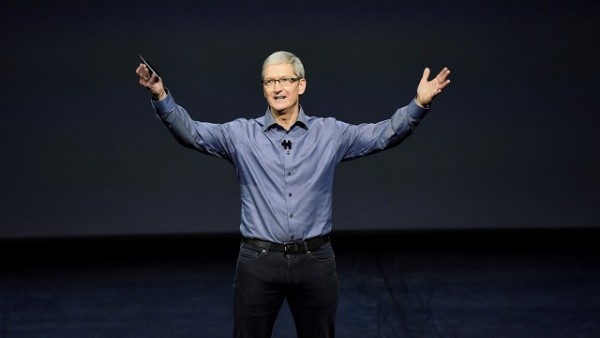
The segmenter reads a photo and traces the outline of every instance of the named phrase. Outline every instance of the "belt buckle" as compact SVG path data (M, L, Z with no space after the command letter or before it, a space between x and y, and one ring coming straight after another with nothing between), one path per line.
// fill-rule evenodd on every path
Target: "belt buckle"
M283 243L284 249L284 253L288 253L299 252L300 247L298 243L294 242Z

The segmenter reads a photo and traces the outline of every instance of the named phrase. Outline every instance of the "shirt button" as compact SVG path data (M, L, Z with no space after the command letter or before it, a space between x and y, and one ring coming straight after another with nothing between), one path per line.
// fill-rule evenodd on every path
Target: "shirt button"
M292 195L292 193L289 193L290 198Z
M291 172L286 173L289 175L287 176L291 176Z
M290 214L290 218L293 218L293 214Z

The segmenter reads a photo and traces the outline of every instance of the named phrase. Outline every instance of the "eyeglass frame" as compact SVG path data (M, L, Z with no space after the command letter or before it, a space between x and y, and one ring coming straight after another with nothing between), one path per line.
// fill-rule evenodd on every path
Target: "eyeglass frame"
M303 78L299 77L284 77L286 78L276 79L270 79L261 81L266 88L272 88L276 85L274 84L277 83L281 86L286 88L296 82L300 81Z

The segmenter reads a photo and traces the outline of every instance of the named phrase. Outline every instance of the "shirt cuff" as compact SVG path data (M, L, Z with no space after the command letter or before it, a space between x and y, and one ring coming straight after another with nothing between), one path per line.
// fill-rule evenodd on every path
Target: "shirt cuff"
M416 98L412 100L411 101L407 107L407 112L409 116L415 119L419 120L423 118L430 110L432 105L428 105L424 108L420 107L416 102Z
M163 99L159 101L151 100L151 103L155 110L156 114L159 118L163 119L176 109L176 104L174 99L167 88L164 89L167 94L167 96Z

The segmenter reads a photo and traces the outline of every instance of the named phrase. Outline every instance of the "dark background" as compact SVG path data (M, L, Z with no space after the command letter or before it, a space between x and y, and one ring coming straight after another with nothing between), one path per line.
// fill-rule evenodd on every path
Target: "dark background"
M230 164L180 147L155 117L147 93L136 82L137 53L143 54L157 67L180 105L185 106L195 119L222 123L238 117L252 118L261 115L266 107L260 84L261 61L274 50L290 50L301 58L307 70L308 89L301 101L308 115L331 116L350 123L375 122L386 118L413 97L424 66L437 73L443 66L451 67L452 85L434 102L434 108L411 138L399 147L366 159L341 164L335 181L334 229L347 231L421 229L570 229L599 227L600 164L598 154L600 121L595 102L598 90L598 5L591 1L450 1L406 2L387 0L361 1L308 1L301 2L109 1L9 1L0 6L1 72L0 91L0 238L175 234L237 233L239 221L239 197L235 173Z

